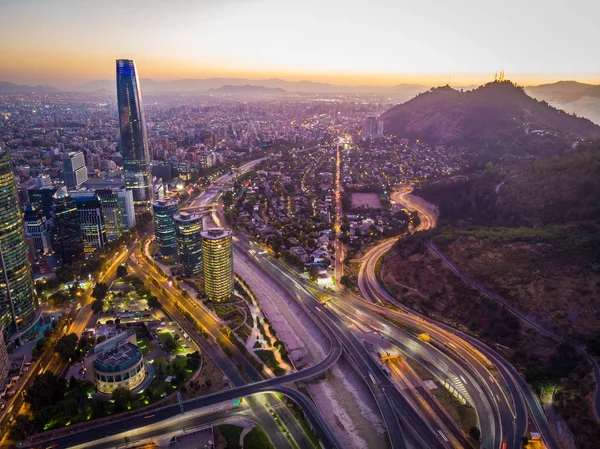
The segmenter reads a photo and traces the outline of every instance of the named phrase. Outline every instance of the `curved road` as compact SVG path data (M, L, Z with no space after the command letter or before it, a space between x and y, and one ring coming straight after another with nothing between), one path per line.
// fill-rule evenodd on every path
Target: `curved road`
M517 387L527 403L533 418L548 447L555 449L560 448L537 399L535 395L513 366L485 345L474 338L441 323L433 321L409 308L389 295L380 285L375 274L375 266L378 259L393 246L396 240L392 239L372 248L363 259L367 261L361 267L359 275L359 287L366 298L371 297L374 290L380 298L391 303L403 311L421 321L419 326L432 333L437 334L439 338L445 336L447 340L451 334L455 337L450 340L454 345L461 340L466 341L489 359L494 361L496 365L500 370L507 384L513 386L512 393ZM420 222L426 226L435 225L437 218L437 212L434 207L417 198L405 190L400 193L401 200L409 209L417 210L425 219ZM513 436L512 441L513 446L518 448L519 432L525 430L523 423L518 423L514 420L518 430ZM518 406L516 416L523 417L523 411ZM522 400L513 397L513 403L518 405ZM428 229L423 226L420 230Z

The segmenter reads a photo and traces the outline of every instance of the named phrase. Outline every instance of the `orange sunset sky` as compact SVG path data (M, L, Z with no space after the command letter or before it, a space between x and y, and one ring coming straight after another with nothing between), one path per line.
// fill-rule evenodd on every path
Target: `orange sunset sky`
M584 0L566 2L559 0L540 0L492 2L468 0L372 1L307 0L296 2L268 0L175 0L171 1L61 0L0 0L0 15L4 18L0 33L0 81L28 84L51 84L60 87L74 86L92 80L114 78L114 59L135 58L142 77L158 80L216 77L241 77L256 79L277 77L289 80L325 81L339 84L392 85L403 83L440 84L469 85L489 81L497 70L504 69L508 78L525 85L568 79L600 84L600 60L596 55L600 34L596 21L600 10L599 2Z

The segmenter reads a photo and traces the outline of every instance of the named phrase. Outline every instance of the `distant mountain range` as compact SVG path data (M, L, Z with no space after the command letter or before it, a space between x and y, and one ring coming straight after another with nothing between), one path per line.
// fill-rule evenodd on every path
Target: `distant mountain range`
M588 118L597 124L600 124L600 85L596 85L581 83L574 81L561 81L556 83L527 87L525 90L528 94L537 99L546 101L550 104L567 112Z
M403 84L392 87L368 86L348 86L308 81L288 81L276 78L260 80L253 80L242 78L210 78L206 79L185 79L169 81L156 81L149 79L142 79L140 83L144 93L161 93L178 92L201 93L227 86L226 91L231 91L233 87L243 87L248 86L272 89L280 89L287 92L312 93L369 93L386 92L407 94L413 96L428 89L427 86L412 84ZM111 91L115 89L113 80L94 80L72 90L85 92L103 90ZM252 89L254 93L258 89Z
M225 85L219 88L215 89L211 89L206 92L211 93L233 95L282 95L291 94L291 93L281 88L274 88L262 86L258 86L252 85L247 84L247 85L238 86L234 85Z
M150 94L169 93L187 93L193 95L211 94L216 95L290 95L295 93L312 94L350 94L369 93L390 96L390 101L403 102L429 90L429 86L417 84L400 84L393 86L352 86L306 81L288 81L276 78L260 80L252 80L244 78L208 78L206 79L185 79L169 81L157 81L150 79L141 79L142 92ZM585 84L574 81L561 81L556 83L525 87L525 92L532 97L547 102L557 108L589 119L595 123L600 125L600 85ZM108 94L115 94L115 80L95 80L70 89L61 89L48 85L32 86L15 84L8 82L0 82L0 94L15 93L51 93L64 91L87 92L104 92ZM461 90L473 90L477 86L463 86Z
M0 94L13 93L44 93L59 92L59 89L48 85L31 86L25 85L19 85L8 82L0 82Z
M600 85L596 85L581 83L574 81L561 81L554 83L528 87L525 89L528 94L537 99L542 99L546 101L571 102L578 100L583 97L589 97L600 98Z
M458 91L447 86L433 89L387 111L381 116L386 132L412 139L419 139L432 144L452 144L468 146L474 146L489 142L516 141L538 129L568 135L585 137L592 136L600 136L600 128L589 120L573 116L528 96L524 90L507 81L490 83L470 91Z

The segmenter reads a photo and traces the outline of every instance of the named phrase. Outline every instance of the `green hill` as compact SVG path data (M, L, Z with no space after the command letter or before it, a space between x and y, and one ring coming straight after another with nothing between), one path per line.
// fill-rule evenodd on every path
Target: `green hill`
M525 145L538 143L540 135L562 138L581 138L600 136L600 127L588 120L571 115L530 97L519 87L508 81L489 83L476 89L464 92L455 90L447 86L436 88L424 93L405 103L396 106L381 115L386 132L401 138L418 139L427 143L469 147L475 150L483 146L495 145L498 150L510 153L515 145Z

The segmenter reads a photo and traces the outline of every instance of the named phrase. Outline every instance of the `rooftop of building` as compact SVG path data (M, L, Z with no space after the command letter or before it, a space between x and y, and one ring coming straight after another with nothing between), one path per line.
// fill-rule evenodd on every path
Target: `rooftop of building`
M102 342L97 344L91 349L87 355L92 355L108 349L114 348L120 343L126 340L136 332L132 329L127 329L125 332L121 332L110 338Z
M171 200L166 200L162 199L164 200L159 200L153 203L153 206L156 207L169 207L176 206L179 204L175 201Z
M229 229L221 228L208 228L210 229L206 229L201 232L202 237L206 239L220 239L231 235L232 233L233 232Z
M81 185L90 189L112 188L116 188L125 187L124 180L117 178L91 178L87 180Z
M202 219L202 215L199 214L182 211L183 212L180 212L174 216L175 220L182 222L190 222Z
M96 359L94 362L94 367L100 371L105 372L117 372L125 370L136 364L142 358L142 353L139 347L128 341L126 341L119 344L113 348L104 350Z

